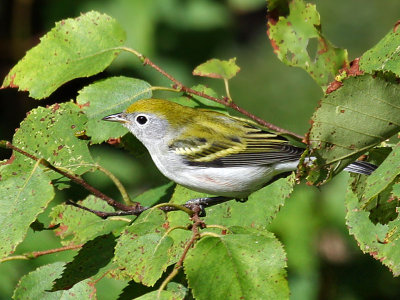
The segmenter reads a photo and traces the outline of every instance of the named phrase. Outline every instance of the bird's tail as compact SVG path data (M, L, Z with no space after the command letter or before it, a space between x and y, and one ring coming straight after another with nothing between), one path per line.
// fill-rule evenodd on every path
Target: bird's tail
M346 167L344 170L353 173L362 174L366 175L370 175L377 167L377 166L371 163L364 161L355 161Z

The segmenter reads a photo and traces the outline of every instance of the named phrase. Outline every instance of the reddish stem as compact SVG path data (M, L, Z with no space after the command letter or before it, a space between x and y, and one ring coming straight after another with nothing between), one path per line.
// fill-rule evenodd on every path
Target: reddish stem
M144 65L149 65L171 81L176 85L176 88L186 93L197 95L204 98L208 99L226 106L231 108L248 117L261 125L266 127L274 131L281 133L289 134L303 140L304 137L295 133L279 127L264 120L260 118L240 107L232 101L217 98L204 93L205 92L197 91L185 86L178 80L157 65L150 60L151 59L141 57Z

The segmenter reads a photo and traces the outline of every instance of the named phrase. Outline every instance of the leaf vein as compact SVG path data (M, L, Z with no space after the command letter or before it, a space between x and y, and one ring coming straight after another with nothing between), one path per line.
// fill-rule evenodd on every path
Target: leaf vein
M351 108L347 106L340 105L328 102L326 102L322 101L322 103L333 106L339 106L342 108L347 109L349 110L360 114L366 116L382 121L387 122L389 122L395 125L400 127L400 124L396 123L391 120L383 119L383 118L368 114L364 112L359 111L355 109Z

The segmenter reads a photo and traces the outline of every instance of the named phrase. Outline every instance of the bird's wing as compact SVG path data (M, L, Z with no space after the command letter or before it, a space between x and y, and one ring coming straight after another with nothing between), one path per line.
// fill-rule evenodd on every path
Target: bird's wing
M184 160L188 165L197 166L228 167L251 166L256 166L295 161L299 159L304 150L289 144L287 139L278 135L261 129L251 124L240 120L229 125L236 127L234 131L230 130L223 130L221 126L214 128L210 133L210 127L207 125L207 132L203 133L201 138L186 136L182 139L175 140L168 147L177 154L183 156ZM232 135L233 132L237 133Z

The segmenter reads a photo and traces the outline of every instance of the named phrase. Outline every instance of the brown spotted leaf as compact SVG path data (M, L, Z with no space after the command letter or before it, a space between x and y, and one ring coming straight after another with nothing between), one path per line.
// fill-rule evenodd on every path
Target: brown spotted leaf
M325 90L330 82L333 80L340 69L348 65L347 55L347 51L334 46L322 35L321 31L320 16L314 4L306 3L301 0L295 0L289 2L289 9L290 13L287 16L287 11L286 4L279 3L279 1L272 1L269 5L270 12L268 19L268 35L275 53L281 61L288 65L302 68Z
M400 100L399 96L400 90L398 84L388 81L380 77L374 77L369 74L345 79L342 86L322 99L319 107L312 118L312 126L309 135L309 142L314 154L319 158L322 165L335 164L331 167L337 172L341 170L348 164L371 148L395 134L400 130Z

